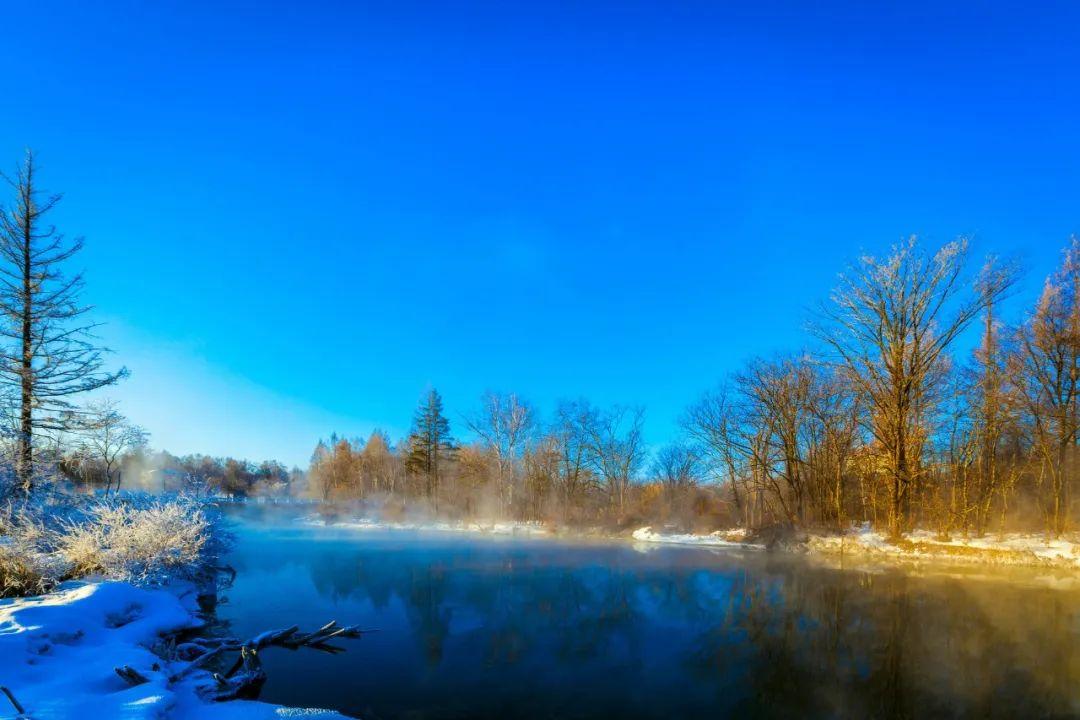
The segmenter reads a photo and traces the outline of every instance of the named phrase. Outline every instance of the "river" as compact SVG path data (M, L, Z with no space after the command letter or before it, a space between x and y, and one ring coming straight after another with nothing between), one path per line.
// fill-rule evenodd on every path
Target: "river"
M266 629L297 624L311 629L332 619L379 631L342 644L342 655L269 648L262 656L269 678L260 699L285 705L327 707L370 720L417 718L775 718L1080 717L1080 591L1071 579L1042 572L880 568L838 569L806 558L747 551L539 538L481 537L452 533L324 527L302 522L303 511L261 505L227 508L238 540L229 560L239 573L217 614L231 633L244 638Z

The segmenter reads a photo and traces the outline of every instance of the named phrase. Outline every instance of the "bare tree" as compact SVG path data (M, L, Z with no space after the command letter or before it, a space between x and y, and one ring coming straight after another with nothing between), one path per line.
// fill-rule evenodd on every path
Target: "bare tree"
M310 475L313 484L317 485L323 501L326 502L334 498L359 496L360 484L360 456L348 439L332 436L329 444L319 443L313 457Z
M491 450L495 456L500 490L504 508L511 509L514 501L514 490L518 480L519 459L535 428L535 416L531 406L512 393L508 395L489 392L482 397L482 409L476 416L466 419L466 424Z
M645 458L642 431L644 412L642 408L617 406L605 412L592 414L586 429L592 461L605 486L610 500L621 515L625 510L626 492L635 474L640 470Z
M805 358L796 357L773 361L755 360L735 379L743 399L743 421L752 428L757 441L745 443L760 476L789 523L805 523L808 486L804 431L811 414L810 406L815 382L812 368Z
M559 454L558 475L562 505L565 513L582 500L585 492L593 483L593 476L590 464L590 443L589 430L596 412L586 400L560 402L557 409L553 432Z
M652 473L661 482L668 494L674 496L692 489L696 485L700 472L700 457L696 448L683 442L675 442L664 446L658 450L652 464Z
M145 446L148 439L148 433L141 427L132 423L118 411L116 402L108 400L102 400L91 404L85 413L81 432L80 452L84 457L101 464L105 478L105 491L106 497L110 491L115 472L117 493L119 492L121 480L119 469L120 462L124 454Z
M95 326L82 320L90 308L79 303L83 282L82 274L66 275L61 268L84 246L81 237L70 242L44 219L62 196L45 194L38 188L34 155L29 151L13 177L4 177L15 191L14 205L0 216L0 309L3 315L0 334L13 341L15 347L0 354L0 380L19 389L19 413L16 467L19 483L27 494L33 489L34 431L55 431L65 428L65 413L73 409L71 397L114 383L126 375L126 368L114 373L104 370L104 349L95 344L92 331Z
M751 514L752 504L749 500L750 489L747 485L743 470L745 449L737 439L737 410L733 398L734 393L728 385L722 385L715 390L707 392L694 404L688 408L681 421L684 431L702 450L702 459L720 482L727 482L736 510L747 527L753 524Z
M962 279L968 245L963 239L947 244L932 255L925 254L913 238L899 245L884 259L865 256L845 274L833 296L833 304L822 311L831 324L816 327L817 333L835 352L839 363L868 406L869 428L883 456L888 478L888 533L897 538L904 529L910 492L922 473L923 447L926 440L926 416L933 404L946 349L983 309L1007 292L1016 275L1012 267L1001 266L983 280L982 291L961 299L965 284Z
M385 432L377 430L371 433L360 454L360 462L365 484L376 494L393 492L395 483L395 458L391 450L389 439Z
M1050 493L1046 510L1048 525L1056 537L1065 530L1070 500L1069 463L1075 457L1080 427L1080 268L1080 240L1074 238L1066 253L1062 266L1046 283L1034 313L1018 332L1018 350L1013 359L1012 376L1020 383L1022 402L1032 428L1034 450L1040 469L1040 475L1049 478Z

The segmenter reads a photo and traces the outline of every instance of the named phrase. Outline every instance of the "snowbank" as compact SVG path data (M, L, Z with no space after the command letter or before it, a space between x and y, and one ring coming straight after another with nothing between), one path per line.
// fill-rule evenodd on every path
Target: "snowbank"
M307 519L306 523L322 526L367 531L399 531L457 533L508 536L539 536L551 534L541 523L503 521L486 523L482 522L457 522L441 521L419 522L389 522L365 518L346 520L327 520L316 515Z
M764 549L764 545L745 542L746 530L741 528L716 531L708 535L654 532L650 526L646 526L634 531L632 535L633 539L638 542L736 548L760 550Z
M171 684L168 679L173 669L150 649L166 634L201 625L194 613L194 594L189 588L143 589L124 582L79 582L62 584L58 590L44 596L0 601L0 681L35 720L78 718L205 718L216 720L297 717L341 718L338 714L325 711L300 710L247 701L207 704L194 692L198 684L207 680L206 673L196 673L180 684ZM132 687L115 673L115 667L130 666L148 679L146 683ZM0 717L16 717L6 698L0 695Z
M937 560L986 564L1048 566L1080 569L1080 543L1065 539L1049 540L1045 536L1025 534L989 535L979 538L966 538L958 537L947 540L939 540L934 532L923 530L915 530L898 542L889 542L881 532L873 530L869 525L864 525L842 535L830 536L810 536L807 542L808 551L829 554L849 553L885 559L916 560Z

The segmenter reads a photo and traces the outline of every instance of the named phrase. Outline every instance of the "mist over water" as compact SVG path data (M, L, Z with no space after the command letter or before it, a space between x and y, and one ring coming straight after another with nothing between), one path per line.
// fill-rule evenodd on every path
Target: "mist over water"
M263 657L270 678L261 699L296 706L322 706L369 718L524 718L885 717L1070 717L1080 714L1080 590L1031 570L917 574L901 569L839 570L789 556L624 543L465 536L430 532L355 530L302 524L297 509L246 506L229 508L240 539L231 559L239 574L218 614L239 637L286 625L317 626L331 619L380 630L347 645L341 656L269 649Z

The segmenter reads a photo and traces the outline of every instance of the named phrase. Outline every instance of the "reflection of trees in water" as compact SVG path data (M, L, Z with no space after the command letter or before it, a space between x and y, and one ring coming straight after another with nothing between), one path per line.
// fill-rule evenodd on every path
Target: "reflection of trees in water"
M451 610L446 604L447 576L442 564L435 563L424 567L416 566L410 567L410 584L408 590L406 608L408 617L416 635L421 641L423 654L429 664L436 665L442 660L444 643L449 633Z
M873 575L812 569L791 562L771 566L767 578L783 580L774 586L755 573L740 575L726 619L698 641L687 667L699 675L706 670L738 674L745 691L738 712L752 716L788 716L796 710L806 717L1004 717L1072 714L1078 691L1070 687L1076 599L1064 611L1058 592L1027 592L1007 585L950 583L913 579L899 571ZM1053 663L1041 662L1034 648L1054 648L1059 656Z
M616 555L601 564L545 550L390 549L344 553L330 548L306 557L315 586L326 595L370 600L377 608L399 598L426 661L433 667L443 664L449 642L458 641L480 653L477 662L501 672L555 666L585 682L609 671L624 679L636 674L673 695L665 700L690 715L710 706L748 717L990 717L1072 715L1079 660L1074 648L1077 598L1071 594L999 584L913 578L901 572L870 574L816 568L785 559L719 563L717 567L646 565ZM645 668L647 657L660 651L667 666Z

